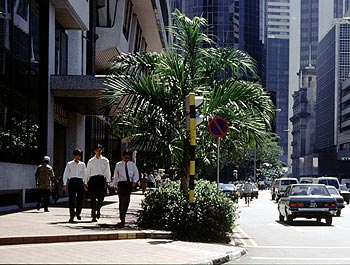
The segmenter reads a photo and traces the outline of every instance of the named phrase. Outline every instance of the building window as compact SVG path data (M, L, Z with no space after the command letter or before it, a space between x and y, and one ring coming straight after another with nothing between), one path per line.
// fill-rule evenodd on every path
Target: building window
M141 51L142 49L142 32L139 22L137 21L136 33L134 47L134 53L137 52Z
M130 27L132 16L132 10L133 6L131 2L131 0L125 0L124 20L123 23L123 32L126 39L128 40L129 37Z
M55 75L66 75L67 73L68 52L68 37L64 29L60 24L56 22L55 39Z

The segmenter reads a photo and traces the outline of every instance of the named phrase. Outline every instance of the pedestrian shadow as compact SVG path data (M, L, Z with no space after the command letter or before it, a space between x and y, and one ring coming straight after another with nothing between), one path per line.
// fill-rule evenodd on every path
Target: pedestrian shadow
M175 241L173 240L154 240L147 242L148 244L153 245L162 245L172 243Z

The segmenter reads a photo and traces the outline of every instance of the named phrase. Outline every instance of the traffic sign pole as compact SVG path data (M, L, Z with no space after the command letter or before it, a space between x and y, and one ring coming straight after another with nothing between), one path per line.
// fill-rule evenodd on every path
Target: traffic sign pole
M227 134L229 127L228 129L228 124L226 120L220 117L216 117L209 122L208 128L210 133L213 137L217 138L217 192L219 192L220 172L220 138L225 136Z
M220 137L218 137L217 140L217 192L219 192L219 188L220 172Z

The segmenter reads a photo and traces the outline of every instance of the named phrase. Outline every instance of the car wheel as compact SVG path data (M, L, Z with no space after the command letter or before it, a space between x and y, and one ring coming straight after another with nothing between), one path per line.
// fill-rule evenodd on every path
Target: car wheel
M332 216L327 216L326 219L326 224L330 226L332 223Z
M284 222L284 217L280 212L279 214L279 220L280 222Z
M287 223L290 224L293 222L293 217L291 216L287 216Z
M336 216L338 216L338 218L341 214L341 210L339 210L336 212Z

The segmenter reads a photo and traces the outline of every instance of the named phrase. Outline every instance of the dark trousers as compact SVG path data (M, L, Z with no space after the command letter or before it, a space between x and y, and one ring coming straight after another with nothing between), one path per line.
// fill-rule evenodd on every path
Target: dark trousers
M83 180L78 178L73 178L69 180L68 188L69 202L70 216L72 219L76 215L80 215L82 210L83 201L84 187Z
M43 206L44 208L44 210L48 210L49 201L50 195L50 189L38 189L38 204Z
M122 182L118 182L118 189L119 207L119 211L120 219L122 223L125 223L126 214L129 206L131 193L132 189L132 183L130 182L124 181L120 181Z
M91 217L96 219L96 215L100 210L103 205L104 197L105 197L106 183L104 176L100 175L96 175L98 176L91 176L88 183L88 193L90 198L91 208Z

